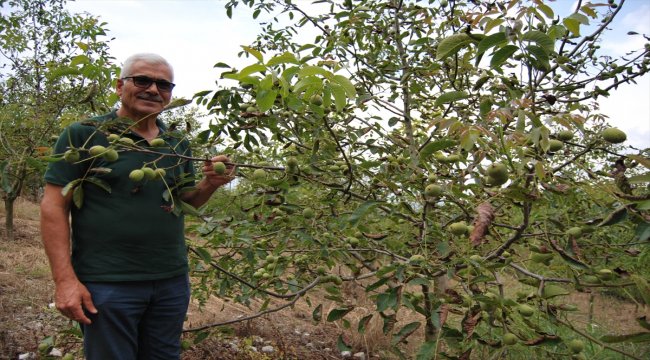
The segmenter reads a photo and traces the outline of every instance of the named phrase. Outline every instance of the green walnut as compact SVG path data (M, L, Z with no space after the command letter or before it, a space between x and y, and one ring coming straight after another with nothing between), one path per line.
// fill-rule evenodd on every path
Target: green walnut
M154 169L149 167L143 167L142 170L144 173L146 179L148 180L152 180L156 178L156 173Z
M566 231L566 235L570 236L571 237L577 237L581 235L582 235L582 228L580 227L571 227Z
M556 139L552 139L550 140L549 141L549 151L552 152L556 152L562 150L564 143L561 141Z
M503 335L503 339L502 340L504 344L509 346L514 345L516 344L518 340L517 336L511 333L507 333Z
M158 168L156 169L155 170L155 178L158 179L162 179L164 178L166 174L166 170L162 168Z
M575 354L582 352L584 349L584 342L578 339L572 339L567 345L571 352Z
M603 280L611 280L613 279L615 275L613 271L609 269L602 269L597 272L598 279L599 278Z
M315 94L310 97L310 103L317 106L321 106L323 104L323 100L322 96L318 95L319 94Z
M298 160L294 157L289 157L286 164L288 168L296 168L298 165Z
M119 157L119 156L118 152L114 149L107 149L102 155L102 157L106 160L110 162L112 162L116 161Z
M617 128L612 127L604 130L601 133L602 138L606 141L610 143L616 144L624 142L627 138L627 137L626 133L621 130Z
M93 157L101 156L105 151L106 153L106 149L104 146L100 145L93 145L89 150L89 154Z
M468 227L465 222L460 221L462 222L457 222L450 224L448 228L451 233L458 236L466 234L468 231Z
M426 197L437 197L442 195L443 193L443 189L440 185L434 184L430 184L425 187L425 189L424 193Z
M213 164L213 170L216 174L221 175L225 174L226 168L226 166L223 162L219 161L218 161Z
M131 181L138 182L142 181L145 175L144 171L141 169L135 169L131 171L129 175L129 178Z
M559 131L556 135L557 139L561 141L569 141L573 139L574 135L570 130L561 130L563 131Z
M265 180L267 175L265 170L263 169L257 169L253 171L252 175L252 179L255 181L261 181Z
M80 157L80 156L79 152L75 149L69 149L71 150L67 150L64 154L64 159L66 162L73 163L78 161Z
M119 142L125 145L134 145L134 140L128 137L121 137L120 139L119 137Z
M151 140L150 145L152 147L161 147L165 145L166 144L164 140L165 139L159 138L155 138Z
M309 208L304 208L302 212L303 218L308 219L313 219L315 216L315 212L313 209Z
M529 317L533 315L534 313L534 308L526 304L521 304L517 306L517 309L518 313L525 317Z

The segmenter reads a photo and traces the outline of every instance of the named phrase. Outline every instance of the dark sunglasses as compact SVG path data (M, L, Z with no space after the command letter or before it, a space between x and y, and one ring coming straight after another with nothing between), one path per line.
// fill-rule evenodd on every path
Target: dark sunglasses
M131 79L136 87L146 89L150 87L152 83L155 83L158 90L165 92L170 92L175 86L175 84L165 80L157 80L150 78L146 76L128 76L121 79L126 80Z

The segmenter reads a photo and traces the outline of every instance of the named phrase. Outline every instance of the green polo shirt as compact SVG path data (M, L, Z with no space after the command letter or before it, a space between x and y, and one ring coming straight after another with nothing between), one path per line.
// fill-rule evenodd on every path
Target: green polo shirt
M173 214L171 198L166 193L170 188L175 195L180 188L193 186L194 170L191 162L176 156L165 156L160 154L191 155L188 142L177 133L167 131L161 122L157 121L166 146L151 148L145 139L127 129L128 123L118 120L115 111L106 115L73 124L63 131L55 146L55 154L62 154L71 147L88 149L95 145L109 146L108 133L116 133L131 138L136 144L153 153L118 148L119 157L116 161L110 162L100 157L89 159L88 151L80 151L80 161L76 163L61 161L50 163L45 174L45 182L65 186L76 179L82 179L83 203L79 209L73 204L71 210L72 264L80 281L134 281L162 279L186 273L188 269L186 248L184 238L184 219L182 214ZM165 179L145 180L136 183L129 179L129 173L144 166L166 169Z

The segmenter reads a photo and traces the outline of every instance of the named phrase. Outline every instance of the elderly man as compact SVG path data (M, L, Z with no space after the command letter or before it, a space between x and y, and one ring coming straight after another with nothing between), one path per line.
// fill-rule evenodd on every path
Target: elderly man
M180 338L190 296L183 216L174 210L181 200L197 207L203 205L217 188L229 182L235 169L230 165L225 174L215 174L211 162L229 162L223 154L203 163L203 178L195 185L193 165L181 155L191 156L188 142L176 133L167 130L157 116L171 100L173 86L173 69L165 59L155 54L136 54L125 60L115 91L121 100L120 108L108 114L73 124L64 130L55 146L55 153L62 154L67 151L79 154L50 164L45 175L46 185L41 207L41 225L43 242L50 264L55 287L56 308L65 316L80 323L84 336L84 351L87 359L180 359ZM155 170L153 177L129 176L135 169ZM121 145L105 153L100 150L117 143Z

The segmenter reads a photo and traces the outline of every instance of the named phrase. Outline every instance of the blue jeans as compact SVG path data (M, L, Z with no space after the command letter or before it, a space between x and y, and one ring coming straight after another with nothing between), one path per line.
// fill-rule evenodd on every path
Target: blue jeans
M80 325L84 336L84 352L86 360L129 360L180 359L181 346L180 339L189 302L190 295L189 280L187 274L169 279L146 281L120 282L88 282L84 284L92 295L93 302L98 310L98 314L87 314L92 321L90 325Z

